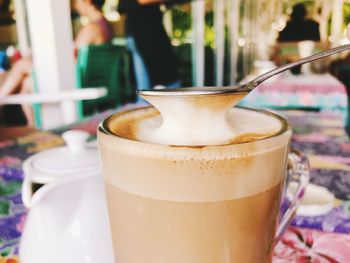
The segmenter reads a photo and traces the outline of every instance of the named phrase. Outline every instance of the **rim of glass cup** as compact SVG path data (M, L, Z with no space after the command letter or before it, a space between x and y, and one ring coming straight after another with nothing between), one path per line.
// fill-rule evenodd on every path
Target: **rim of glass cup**
M121 116L135 111L140 111L145 110L153 108L157 109L151 105L152 106L141 107L127 110L118 112L113 114L102 121L98 127L99 131L107 135L113 136L124 140L142 143L147 144L163 146L170 147L168 146L177 147L196 148L213 147L224 146L239 145L248 144L254 142L267 140L276 137L283 134L291 129L286 119L280 116L279 115L263 109L252 109L254 108L236 106L235 108L252 111L264 114L279 120L282 125L281 126L280 130L273 134L269 136L251 141L239 142L229 143L225 144L211 145L192 145L194 146L188 145L168 145L155 143L147 142L126 138L119 135L113 132L109 127L110 122L115 119Z

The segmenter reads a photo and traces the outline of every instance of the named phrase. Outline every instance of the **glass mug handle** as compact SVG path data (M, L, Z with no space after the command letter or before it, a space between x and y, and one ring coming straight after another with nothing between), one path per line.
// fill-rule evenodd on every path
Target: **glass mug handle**
M280 219L280 222L275 235L275 243L280 239L282 235L286 230L289 224L293 218L300 204L305 192L307 185L308 185L310 173L309 172L310 168L308 159L305 154L296 150L292 149L288 156L288 162L287 179L286 183L285 194L282 198L282 208L281 206L282 215ZM288 185L291 183L296 183L297 185L295 192L292 194L288 192Z

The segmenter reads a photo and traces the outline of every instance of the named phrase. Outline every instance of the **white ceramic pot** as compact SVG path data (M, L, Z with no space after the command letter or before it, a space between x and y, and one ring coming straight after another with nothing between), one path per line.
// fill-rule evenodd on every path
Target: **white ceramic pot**
M99 168L97 150L96 146L85 146L84 142L88 135L80 131L70 131L63 135L69 147L59 147L42 152L27 159L24 164L25 177L22 190L23 201L29 211L20 244L20 259L22 263L74 263L110 263L114 262L105 198L105 194ZM33 191L33 186L43 184L37 191Z

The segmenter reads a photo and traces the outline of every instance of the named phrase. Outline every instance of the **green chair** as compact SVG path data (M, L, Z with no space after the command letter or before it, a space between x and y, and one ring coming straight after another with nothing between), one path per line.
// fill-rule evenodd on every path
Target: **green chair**
M106 96L95 100L83 101L78 104L79 116L83 117L108 109L115 108L125 103L132 101L136 98L136 94L131 84L130 75L130 58L126 46L109 44L103 45L91 45L83 47L78 51L76 70L77 88L94 87L106 87L108 91Z
M35 72L32 73L32 77L34 90L34 94L30 95L11 96L7 101L0 102L0 104L19 104L25 101L33 105L35 124L37 128L43 128L44 126L41 120L42 103L56 103L61 102L67 99L76 101L78 120L82 118L107 109L112 109L126 103L134 101L136 97L135 89L131 83L130 56L126 46L119 43L118 45L111 44L101 45L92 45L81 48L78 53L76 68L76 92L72 90L68 92L57 94L57 99L51 97L48 102L47 94L40 94L38 90L38 84L36 80Z

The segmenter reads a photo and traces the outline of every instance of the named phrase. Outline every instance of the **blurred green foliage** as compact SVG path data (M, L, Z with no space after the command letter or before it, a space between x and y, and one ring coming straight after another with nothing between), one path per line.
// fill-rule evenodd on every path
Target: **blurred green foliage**
M191 42L192 34L192 19L190 9L190 7L183 8L183 4L178 6L174 6L171 10L172 14L173 30L173 39L176 39L180 43L187 43ZM213 11L209 11L211 12L206 12L205 17L205 41L206 45L213 46L215 37L214 27L214 16Z
M343 11L344 17L344 22L346 25L350 23L350 3L344 3Z

